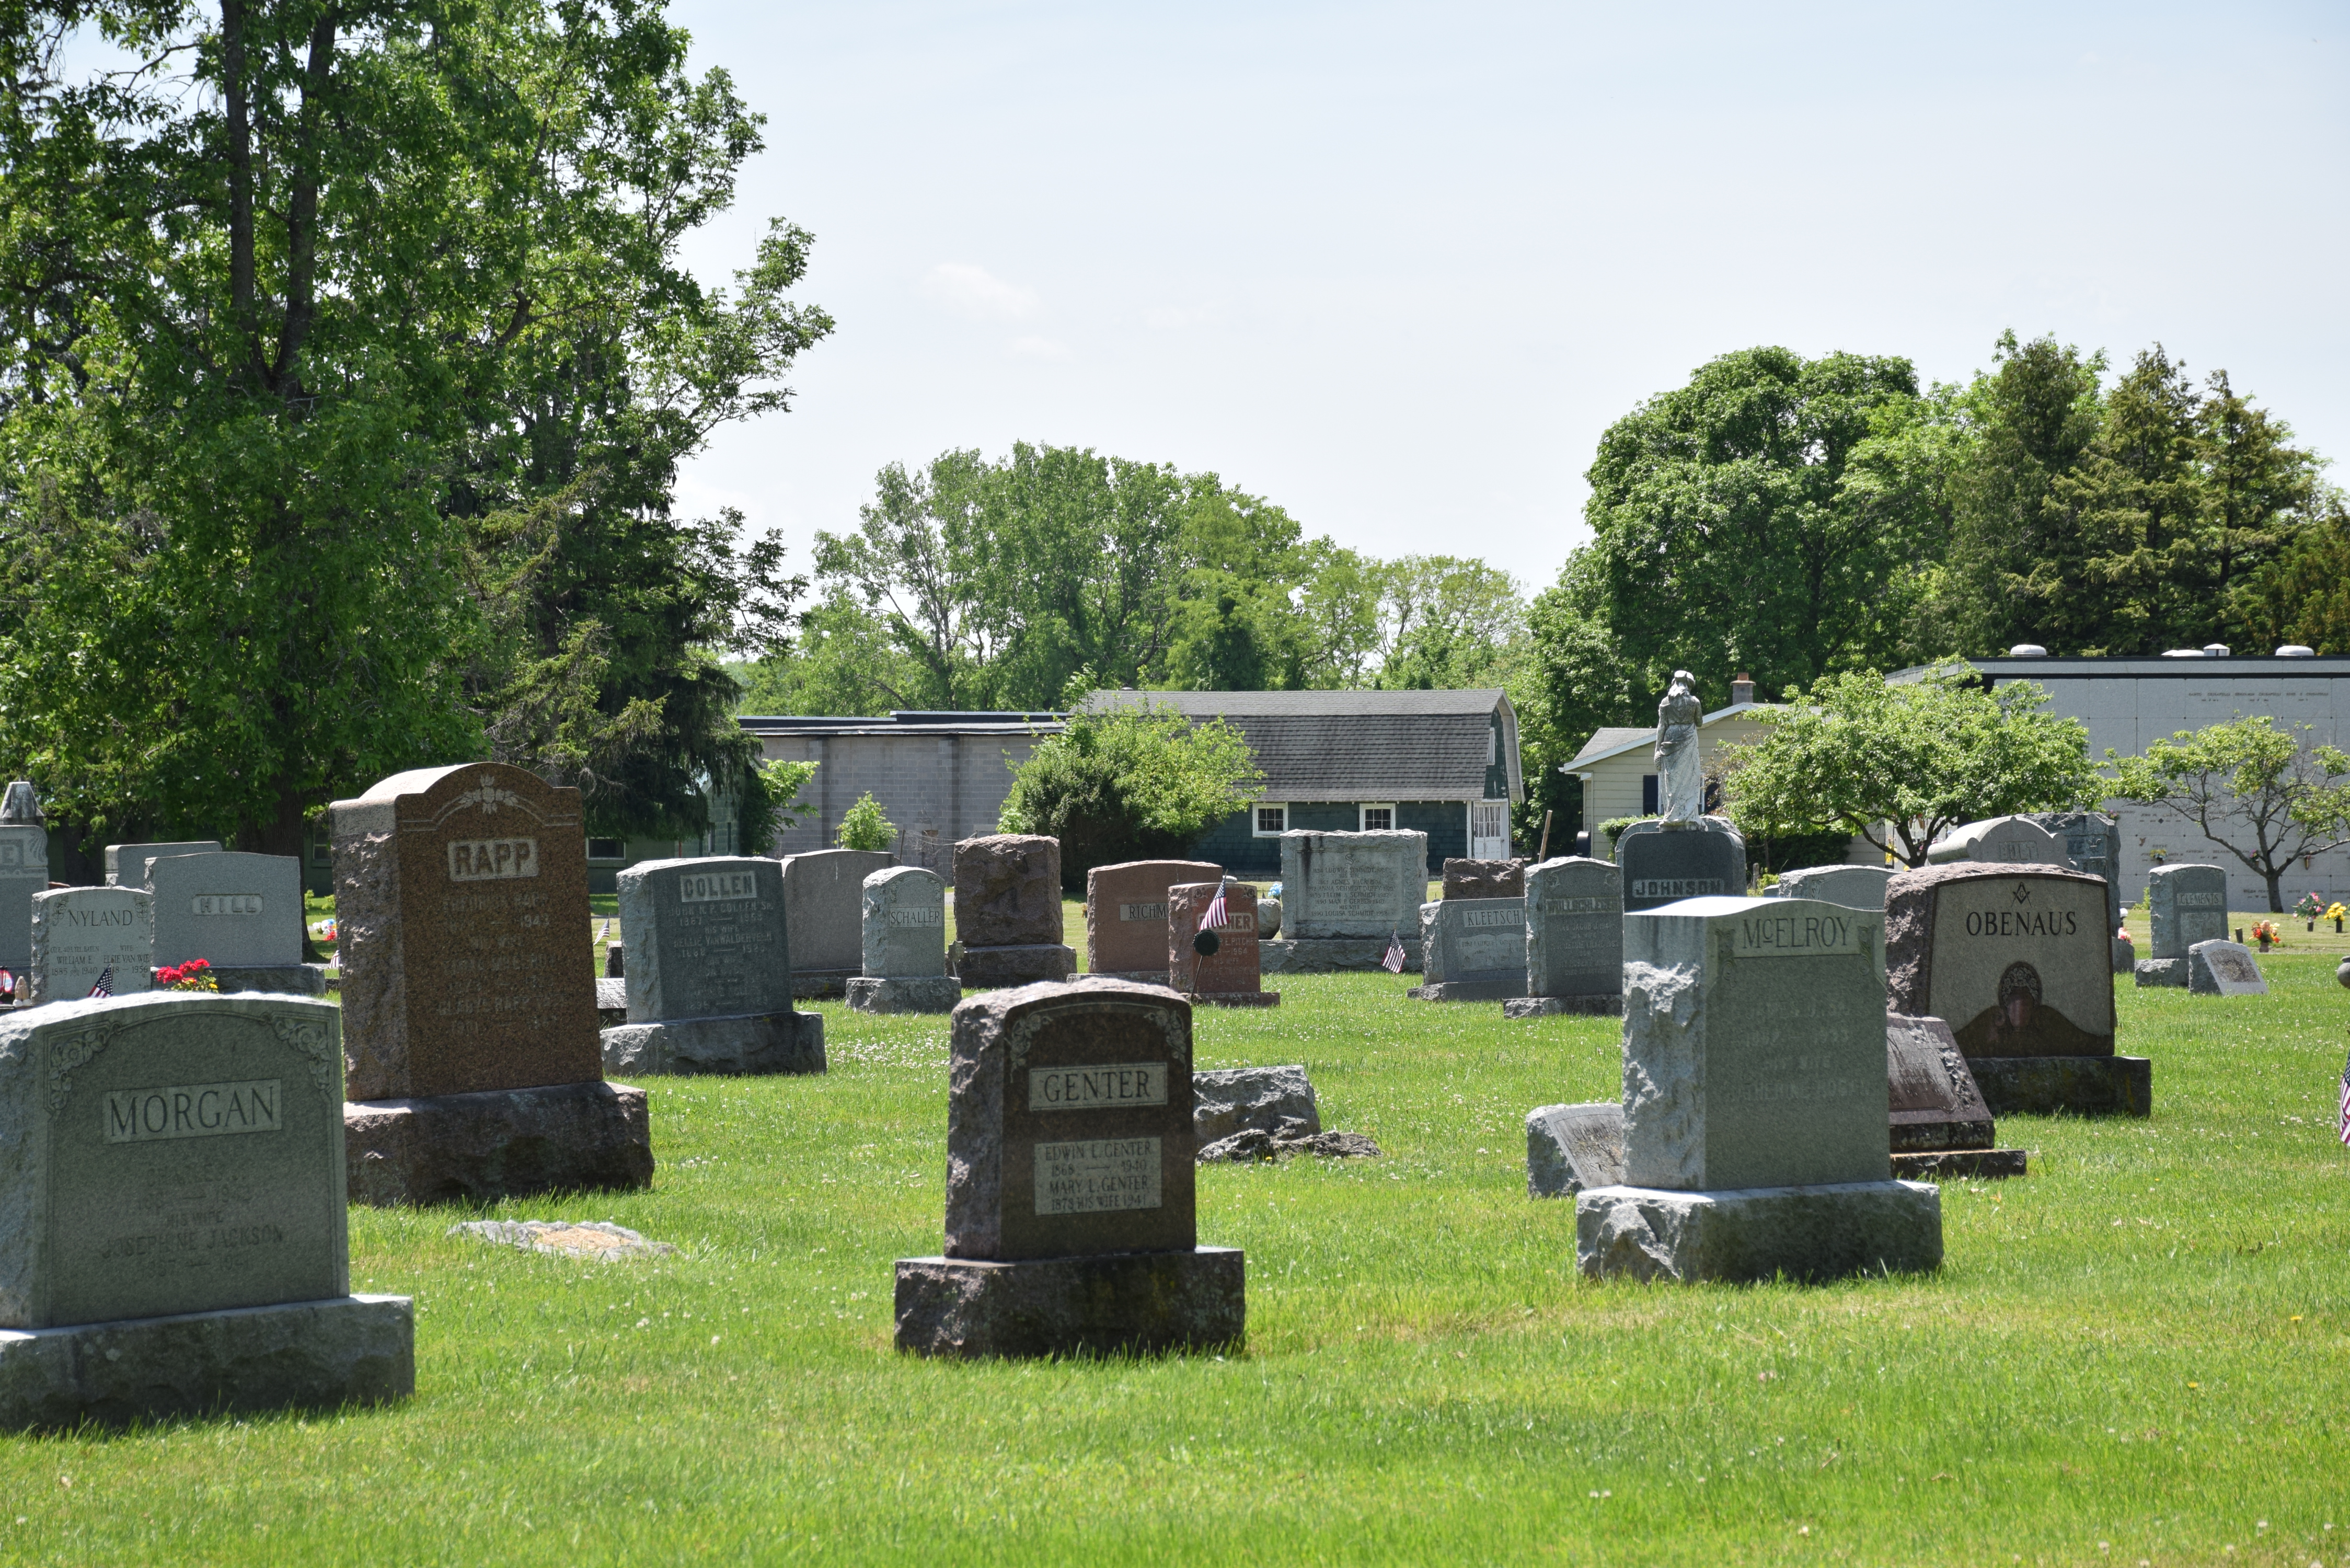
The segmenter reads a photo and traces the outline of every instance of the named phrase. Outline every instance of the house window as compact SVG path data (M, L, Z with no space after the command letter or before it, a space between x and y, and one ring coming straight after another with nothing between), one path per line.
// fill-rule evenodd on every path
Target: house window
M1489 728L1488 736L1489 742L1487 766L1492 767L1498 763L1498 732Z
M1259 803L1254 808L1253 836L1258 837L1277 836L1286 831L1286 805L1281 803Z
M1391 804L1364 805L1360 806L1360 830L1366 832L1392 830L1395 825L1395 806Z
M1642 786L1642 811L1644 815L1653 817L1659 814L1659 776L1654 774L1643 774Z
M591 860L620 860L625 858L625 851L622 840L615 838L589 838L587 845L587 857Z

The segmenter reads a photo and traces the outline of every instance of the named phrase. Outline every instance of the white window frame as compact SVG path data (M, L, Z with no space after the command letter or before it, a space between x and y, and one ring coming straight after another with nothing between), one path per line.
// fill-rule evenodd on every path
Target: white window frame
M1358 831L1391 831L1395 827L1397 808L1395 803L1358 803ZM1367 825L1368 813L1376 810L1386 811L1388 815L1388 826L1383 829L1374 829Z
M1256 838L1277 837L1287 829L1287 802L1261 801L1253 804L1250 808L1251 836ZM1280 811L1282 826L1268 831L1263 825L1258 813L1267 809Z
M1489 747L1487 767L1496 766L1499 761L1498 751L1499 733L1497 729L1489 727L1488 732Z

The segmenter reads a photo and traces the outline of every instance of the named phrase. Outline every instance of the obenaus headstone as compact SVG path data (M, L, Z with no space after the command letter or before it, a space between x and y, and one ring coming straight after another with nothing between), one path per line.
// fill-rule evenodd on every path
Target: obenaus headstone
M1773 896L1794 898L1812 898L1864 909L1884 910L1887 888L1893 874L1890 867L1840 865L1792 870L1782 874Z
M1503 1001L1504 1017L1525 1018L1564 1013L1610 1015L1620 1013L1622 1003L1622 883L1617 867L1589 857L1567 857L1543 862L1525 872L1523 993Z
M1272 1006L1280 1003L1280 992L1263 990L1261 948L1256 919L1257 889L1253 884L1220 879L1170 887L1167 944L1169 984L1197 1001L1222 1006ZM1211 951L1201 951L1203 924L1220 885L1226 898L1224 920L1209 931L1214 938Z
M48 888L47 830L30 782L18 780L8 785L5 804L0 805L0 965L18 976L26 975L30 964L31 898Z
M2270 991L2250 949L2230 940L2211 940L2197 943L2189 950L2189 992L2207 995L2265 995Z
M1994 1114L2150 1114L2150 1063L2116 1054L2104 880L2049 866L1959 863L1902 871L1889 883L1887 912L1888 1012L1947 1019L1988 1106Z
M110 995L130 995L152 990L154 942L153 898L144 890L129 888L100 887L52 889L31 898L28 1000L34 1004L82 1000L103 980Z
M351 1198L378 1205L489 1199L544 1190L644 1187L653 1173L645 1091L603 1081L590 944L581 940L588 910L579 794L504 763L473 763L393 774L360 796L331 805L348 1103L345 1112Z
M1419 910L1424 982L1407 992L1414 998L1433 1001L1492 1001L1516 997L1523 991L1525 974L1527 919L1524 898L1447 898L1422 904Z
M896 1345L919 1354L973 1356L1099 1354L1239 1345L1245 1330L1243 1257L1237 1250L1197 1246L1191 1004L1167 989L1090 977L1068 983L1042 983L968 998L956 1008L951 1030L945 1255L896 1263Z
M836 848L793 855L783 858L784 921L791 934L794 983L800 997L837 997L845 995L847 980L862 973L862 886L868 876L895 865L894 857L885 852Z
M177 856L224 852L218 841L178 841L107 845L104 850L105 883L137 888L143 885L147 860L162 856Z
M2176 864L2157 867L2147 876L2151 937L2149 956L2135 963L2135 983L2140 986L2188 987L2189 981L2189 950L2199 943L2229 939L2227 873L2216 865Z
M1934 1176L1986 1179L2026 1174L2026 1150L1996 1148L1995 1124L1946 1020L1887 1014L1886 1027L1891 1149L1895 1174L1914 1179Z
M861 890L863 975L847 982L847 1000L852 1009L871 1013L931 1013L950 1012L961 997L961 981L946 971L944 931L944 880L934 872L919 867L899 867L874 872L868 877Z
M1586 1273L1679 1279L1823 1278L1852 1272L1933 1269L1942 1258L1939 1193L1931 1185L1891 1180L1887 1117L1883 923L1876 914L1812 900L1711 898L1625 919L1624 1185L1586 1189L1576 1197L1578 1264Z
M1087 872L1085 913L1088 971L1149 983L1169 983L1168 889L1177 885L1215 880L1223 875L1220 865L1201 861L1149 860L1099 866Z
M1065 926L1061 901L1059 842L1048 836L993 834L957 842L954 853L955 971L963 987L977 989L1019 986L1042 981L1064 981L1075 971L1075 951L1064 943Z
M1324 972L1380 969L1393 938L1404 948L1406 971L1419 971L1422 963L1418 915L1428 884L1426 834L1409 829L1351 833L1297 830L1281 836L1284 939L1262 944L1262 961L1265 972Z
M0 1219L0 1427L58 1428L181 1415L380 1402L413 1391L413 1319L410 1298L348 1293L338 1010L310 999L162 993L68 1002L16 1014L0 1024L0 1179L11 1199Z
M319 995L325 992L325 965L303 962L304 910L300 862L296 857L232 852L148 857L144 863L145 888L155 897L155 964L169 967L203 958L223 992L252 992Z
M729 1074L821 1073L826 1067L822 1014L793 1011L794 976L786 929L784 869L766 857L717 857L647 861L619 872L617 882L619 916L629 940L624 971L628 1021L600 1032L601 1056L608 1073Z

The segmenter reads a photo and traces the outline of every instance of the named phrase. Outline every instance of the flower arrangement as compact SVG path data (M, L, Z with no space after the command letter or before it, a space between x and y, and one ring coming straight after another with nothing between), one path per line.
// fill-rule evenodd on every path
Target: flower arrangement
M2280 928L2275 921L2256 922L2251 929L2253 936L2264 950L2272 944L2280 940Z
M218 992L219 985L208 961L199 958L176 966L167 966L157 970L156 981L160 988L167 990L208 992Z
M2134 946L2134 940L2126 925L2126 923L2118 928L2116 933L2115 940L2123 944Z
M322 942L332 942L338 940L338 920L333 918L311 923L308 930L315 940Z
M2311 921L2325 914L2324 901L2314 892L2305 894L2295 905L2292 912L2298 917Z

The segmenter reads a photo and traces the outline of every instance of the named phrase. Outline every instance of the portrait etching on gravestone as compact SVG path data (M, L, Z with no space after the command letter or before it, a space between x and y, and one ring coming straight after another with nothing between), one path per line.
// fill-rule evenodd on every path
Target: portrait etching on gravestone
M1687 670L1676 670L1669 691L1659 705L1659 722L1654 754L1659 774L1660 816L1667 823L1693 822L1704 815L1704 782L1700 753L1699 727L1703 718L1702 704L1694 692L1693 677Z

